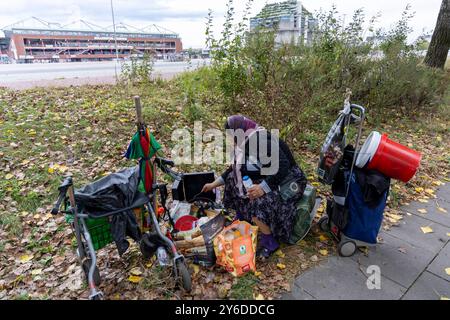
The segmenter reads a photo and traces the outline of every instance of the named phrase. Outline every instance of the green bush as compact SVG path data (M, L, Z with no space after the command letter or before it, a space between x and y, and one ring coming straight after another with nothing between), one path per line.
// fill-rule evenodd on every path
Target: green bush
M317 13L318 24L312 43L275 44L275 30L260 28L250 33L245 26L252 1L247 1L247 8L242 21L235 24L233 0L228 0L227 11L220 39L214 39L211 30L213 16L209 12L207 30L207 43L212 53L212 70L217 76L210 78L221 93L226 113L241 113L252 117L267 127L282 128L282 134L288 139L298 138L299 133L306 128L328 130L330 121L341 108L347 87L353 92L352 101L367 107L370 117L376 121L388 116L407 115L419 110L430 109L440 103L449 83L449 73L425 67L419 52L422 42L407 44L407 38L411 31L409 25L412 15L408 6L398 23L390 31L375 30L376 16L369 21L369 29L364 28L366 18L362 9L355 11L350 23L344 25L335 8L327 12ZM365 40L367 30L377 35L381 43Z

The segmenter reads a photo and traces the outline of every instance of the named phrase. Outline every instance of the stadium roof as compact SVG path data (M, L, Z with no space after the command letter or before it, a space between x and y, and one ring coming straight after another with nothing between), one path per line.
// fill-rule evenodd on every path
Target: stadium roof
M85 32L108 33L113 33L114 29L113 25L107 26L101 26L82 19L71 22L67 24L63 24L58 22L51 22L35 17L30 17L32 18L25 19L4 27L0 29L4 31L23 30L48 31L73 32ZM150 24L141 28L137 27L121 22L120 22L115 25L116 33L121 34L136 34L165 35L178 36L177 33L155 24Z

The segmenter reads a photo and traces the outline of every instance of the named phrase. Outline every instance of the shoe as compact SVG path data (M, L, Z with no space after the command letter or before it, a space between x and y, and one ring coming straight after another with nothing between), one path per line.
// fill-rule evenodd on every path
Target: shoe
M260 246L256 253L257 257L261 257L265 259L269 258L279 247L279 245L275 238L271 235L261 234L260 241Z

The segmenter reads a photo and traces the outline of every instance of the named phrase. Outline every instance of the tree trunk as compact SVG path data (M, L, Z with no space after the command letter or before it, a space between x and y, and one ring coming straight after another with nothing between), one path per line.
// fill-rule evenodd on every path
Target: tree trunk
M445 65L448 55L450 47L450 0L443 0L442 3L437 21L436 27L434 31L428 51L424 61L426 65L431 67L443 69Z

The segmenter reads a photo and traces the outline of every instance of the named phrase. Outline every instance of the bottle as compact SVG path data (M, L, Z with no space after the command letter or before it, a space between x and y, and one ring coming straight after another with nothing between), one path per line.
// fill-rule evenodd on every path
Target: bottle
M250 177L246 176L244 176L243 179L243 184L246 190L247 190L253 186L253 183Z
M168 255L166 251L163 247L158 247L157 252L157 258L160 266L165 266L169 265L169 259Z

